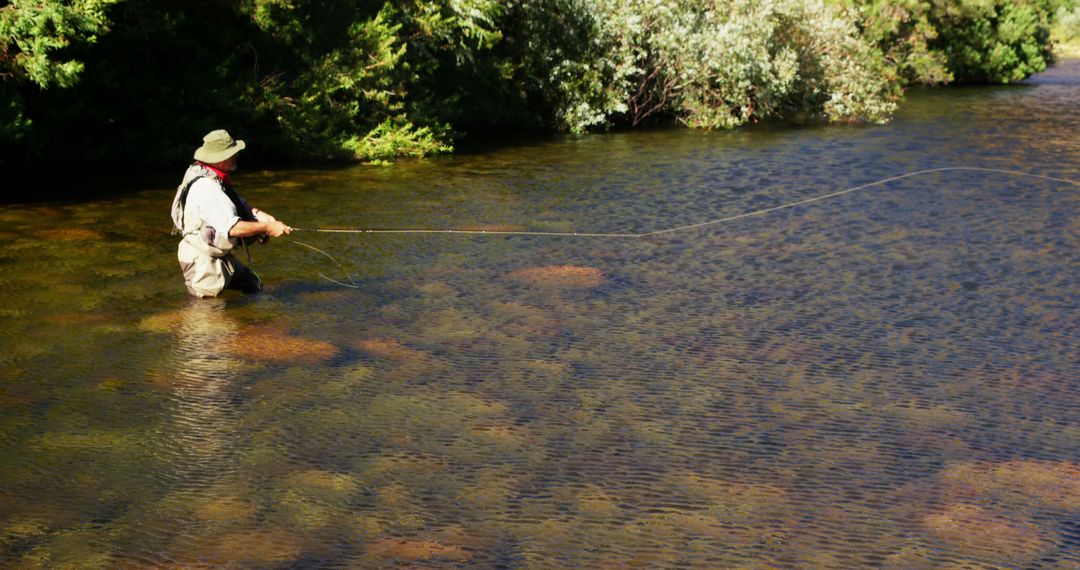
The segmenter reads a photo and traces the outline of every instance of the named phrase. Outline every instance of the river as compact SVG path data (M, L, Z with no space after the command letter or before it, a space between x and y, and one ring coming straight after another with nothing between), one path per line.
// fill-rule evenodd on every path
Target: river
M668 129L545 138L387 166L237 172L237 187L253 203L301 230L250 251L267 288L259 295L191 301L184 290L167 213L173 188L148 188L118 197L0 206L0 566L33 568L246 567L273 568L1076 568L1080 560L1080 187L1080 101L1080 61L1071 59L1019 86L915 90L889 124L751 128L721 133ZM791 208L644 237L501 235L497 231L638 234L714 221L834 193L905 174L952 167L982 168L925 172ZM452 228L490 233L322 233L333 228Z

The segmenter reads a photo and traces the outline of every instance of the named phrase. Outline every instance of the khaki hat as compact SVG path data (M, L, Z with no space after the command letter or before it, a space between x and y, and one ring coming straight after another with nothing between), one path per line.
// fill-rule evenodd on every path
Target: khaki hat
M204 144L194 152L194 159L209 164L213 164L225 161L233 156L246 147L245 141L239 140L234 140L228 132L222 128L209 133L203 138Z

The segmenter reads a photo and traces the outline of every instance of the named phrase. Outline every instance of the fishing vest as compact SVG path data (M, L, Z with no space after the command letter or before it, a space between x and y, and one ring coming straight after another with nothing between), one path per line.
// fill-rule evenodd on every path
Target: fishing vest
M206 225L200 218L193 224L187 224L183 218L188 194L193 184L201 178L207 178L217 183L236 208L238 217L243 221L258 221L251 209L244 200L240 198L231 185L227 184L214 172L201 164L195 163L188 168L181 183L178 187L172 205L173 235L183 235L182 240L206 255L214 257L221 257L229 253L235 245L242 242L246 238L230 238L227 230L223 232Z

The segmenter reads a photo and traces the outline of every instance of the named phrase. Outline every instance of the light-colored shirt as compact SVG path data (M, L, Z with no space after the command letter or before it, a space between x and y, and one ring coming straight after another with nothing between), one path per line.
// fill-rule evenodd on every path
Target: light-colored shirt
M213 227L219 239L228 235L233 226L240 220L236 207L216 181L206 178L201 178L193 182L186 199L184 211L185 233L194 230L201 220L203 224Z

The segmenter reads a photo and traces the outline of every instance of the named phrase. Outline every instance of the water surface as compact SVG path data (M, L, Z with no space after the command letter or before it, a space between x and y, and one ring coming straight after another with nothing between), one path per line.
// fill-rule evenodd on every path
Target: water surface
M1076 568L1080 563L1080 191L1067 183L999 173L954 170L913 177L803 207L649 239L297 233L251 252L268 288L261 295L194 301L186 298L166 214L173 190L153 187L121 198L3 207L0 211L0 497L0 565L16 567L515 568ZM1071 60L1021 86L914 92L889 125L749 129L730 132L663 130L559 138L385 167L237 173L237 185L252 203L301 228L400 227L639 233L732 216L923 169L968 165L1080 180L1080 64Z

